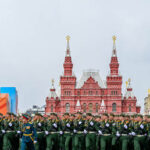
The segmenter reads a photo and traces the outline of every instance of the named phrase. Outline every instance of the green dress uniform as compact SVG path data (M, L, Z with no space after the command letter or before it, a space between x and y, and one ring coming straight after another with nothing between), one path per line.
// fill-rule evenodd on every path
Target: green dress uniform
M146 146L145 150L149 150L150 142L150 122L146 122L146 130L147 134L145 142L145 148Z
M61 146L62 150L70 150L72 137L73 127L73 122L69 119L65 119L61 121L60 132L61 138L60 136L61 140L60 143L61 141Z
M132 127L132 133L131 131L132 135L133 137L134 135L133 143L134 141L134 150L145 150L146 148L144 144L145 144L146 136L146 123L142 122L139 122L135 121Z
M35 120L37 121L33 121L33 125L36 130L37 134L37 143L35 145L35 150L45 150L45 143L46 145L45 136L45 131L44 133L45 129L45 122L40 120Z
M58 134L59 128L60 124L59 126L59 120L52 120L50 119L47 121L45 135L46 133L46 150L53 150L51 149L59 150L59 137L58 139L59 133Z
M96 141L96 150L99 150L100 148L100 141L101 133L99 133L100 124L100 120L98 123L96 120L96 126L95 127L97 132Z
M131 129L130 122L125 120L125 121L120 122L117 128L116 135L117 136L119 137L120 149L123 150L127 150L128 148L129 141L130 137L129 139L129 134L131 131Z
M73 135L73 145L72 143L73 147L73 150L84 150L84 146L85 142L84 143L85 138L83 137L85 137L83 133L84 127L84 120L82 119L75 119L73 123L74 124Z
M95 144L96 138L96 122L93 120L85 120L85 125L84 134L86 135L85 140L85 144L86 150L94 150L96 146L96 142Z
M112 137L111 138L112 130L112 125L110 121L109 123L109 119L108 121L101 121L99 131L100 135L101 133L100 142L101 150L110 150L111 145L111 141Z
M16 144L16 136L17 130L16 125L16 121L12 120L13 119L7 120L8 119L4 120L4 129L2 129L6 132L5 133L3 137L3 150L16 149L16 146L15 148Z

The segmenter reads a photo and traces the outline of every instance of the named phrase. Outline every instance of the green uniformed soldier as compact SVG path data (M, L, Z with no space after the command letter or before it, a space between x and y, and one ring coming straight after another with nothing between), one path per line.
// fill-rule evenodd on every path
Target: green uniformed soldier
M100 140L101 150L110 150L111 145L111 141L112 137L111 138L112 130L112 126L111 122L109 122L108 114L107 113L103 113L105 114L102 114L102 119L100 125L99 131L98 131L101 136Z
M45 129L45 123L43 118L41 114L37 113L33 119L33 123L35 130L36 128L37 136L37 143L35 145L35 150L45 150L45 143L46 145L45 140L45 131L44 133Z
M95 127L98 132L100 127L101 117L100 116L95 116L96 127L95 125ZM100 140L101 134L97 133L96 140L96 150L99 150L100 148Z
M5 133L3 139L3 150L16 149L16 139L17 129L16 120L15 122L14 117L12 113L7 113L6 117L5 117L6 119L4 121L4 127L3 132Z
M60 122L57 116L57 114L53 113L52 113L48 119L47 121L45 135L46 133L46 141L47 145L46 146L46 150L51 150L56 149L54 150L59 150L59 133L58 133L60 125Z
M86 116L85 125L84 134L86 135L85 140L85 142L86 150L91 150L95 149L96 145L95 140L96 142L96 123L91 113L87 113Z
M82 115L82 113L81 112L77 112L75 116L74 123L73 121L74 125L73 135L74 133L73 138L73 150L84 150L84 143L85 145L84 138L85 140L83 132L84 128L84 121Z
M73 124L71 120L70 119L69 113L65 113L63 116L61 123L61 128L60 132L61 138L62 139L61 142L61 148L64 150L69 150L70 144L71 144L72 136L73 128Z
M143 122L143 116L139 114L139 115L136 116L134 123L132 127L132 136L134 136L134 150L144 150L145 148L144 143L145 145L146 135L145 137L146 133L146 124L147 123Z
M116 136L117 136L121 137L119 138L120 148L122 150L127 150L128 148L129 138L130 140L129 135L130 131L131 133L131 126L128 116L126 116L123 114L122 114L120 119L121 121L117 128Z

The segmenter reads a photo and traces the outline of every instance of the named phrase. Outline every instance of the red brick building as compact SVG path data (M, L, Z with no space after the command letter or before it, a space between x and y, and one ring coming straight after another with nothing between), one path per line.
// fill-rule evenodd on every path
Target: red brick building
M64 72L62 76L60 78L60 91L58 95L54 87L54 82L52 82L52 87L50 90L50 95L46 98L46 102L45 113L48 114L52 112L57 112L55 113L61 114L66 112L73 113L79 111L86 113L86 112L90 112L94 114L99 114L104 112L111 113L111 112L116 113L140 113L140 106L137 106L137 100L133 93L130 82L129 80L127 87L126 85L126 91L124 96L123 97L122 90L122 77L119 73L119 64L116 51L116 47L115 42L116 38L117 37L113 36L113 49L111 59L109 66L110 68L110 72L108 76L106 77L106 81L103 81L100 76L98 71L94 71L90 70L88 71L84 71L82 76L78 83L76 77L73 73L73 65L70 53L70 49L69 44L70 37L68 35L67 38L67 47L65 59L63 66L64 68Z

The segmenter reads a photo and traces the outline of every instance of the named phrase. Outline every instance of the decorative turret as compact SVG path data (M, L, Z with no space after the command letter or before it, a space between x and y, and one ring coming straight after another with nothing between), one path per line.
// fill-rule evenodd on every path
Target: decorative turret
M77 100L76 107L76 112L80 112L81 110L80 100Z
M64 76L72 76L72 70L73 66L71 57L70 52L70 45L69 47L70 36L66 36L67 43L67 47L66 52L65 61L63 67L64 65Z
M54 79L52 79L52 86L50 90L50 95L47 97L50 99L54 99L55 101L58 97L55 90L54 83Z
M129 97L134 98L135 97L133 93L133 91L131 85L131 79L129 78L127 82L126 80L126 89L125 98L128 99Z

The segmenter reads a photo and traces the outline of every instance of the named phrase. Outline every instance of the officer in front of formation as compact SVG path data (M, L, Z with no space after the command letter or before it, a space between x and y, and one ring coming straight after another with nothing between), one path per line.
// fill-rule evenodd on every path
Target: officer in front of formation
M22 137L21 150L26 150L27 147L29 150L35 150L34 145L35 144L37 143L37 134L35 129L32 123L30 121L29 123L29 118L28 116L24 114L23 117L23 124L24 122L22 132Z

